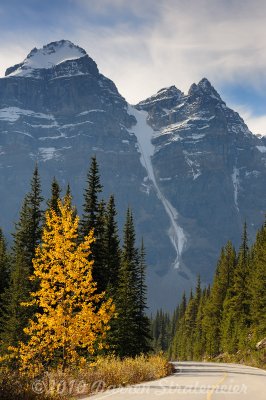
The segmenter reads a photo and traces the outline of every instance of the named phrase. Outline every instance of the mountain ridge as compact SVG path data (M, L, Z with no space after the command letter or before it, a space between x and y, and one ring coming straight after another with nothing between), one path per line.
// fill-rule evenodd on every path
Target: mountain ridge
M249 224L251 239L264 217L266 192L266 147L264 141L251 133L241 117L227 106L210 82L205 77L197 84L192 84L187 95L174 86L166 87L134 106L130 106L120 94L113 82L100 73L96 63L88 55L72 60L66 60L49 68L36 69L28 75L12 75L0 79L0 187L2 193L0 223L6 231L10 231L10 220L16 220L20 203L27 189L34 163L38 162L43 184L44 195L48 197L51 180L55 174L62 187L66 185L66 178L70 183L77 208L81 210L83 189L90 157L95 154L99 162L105 197L115 192L119 214L119 227L123 226L123 215L129 205L133 210L136 222L137 238L144 236L147 250L148 264L149 303L156 307L173 308L183 289L189 290L194 285L197 274L201 273L203 282L207 283L211 281L216 259L222 245L229 237L237 246L244 219Z

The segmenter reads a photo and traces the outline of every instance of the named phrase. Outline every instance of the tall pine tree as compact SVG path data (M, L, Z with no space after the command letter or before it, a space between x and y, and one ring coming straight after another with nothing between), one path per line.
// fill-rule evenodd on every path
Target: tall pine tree
M105 270L108 295L114 296L116 292L118 286L118 282L120 263L121 255L120 248L120 244L116 219L116 212L114 196L112 195L109 200L106 208L105 221L104 242L105 264Z
M239 347L245 346L248 327L250 323L249 298L249 292L248 288L249 280L249 254L247 232L246 222L243 231L242 240L234 273L232 285L229 289L224 304L222 326L222 346L223 350L232 353L236 352Z
M43 198L41 195L41 184L37 164L34 169L33 176L31 182L31 189L29 193L26 198L28 217L28 229L27 242L23 244L28 246L27 250L28 254L28 260L30 267L31 273L33 270L33 265L32 260L35 255L36 247L40 244L41 240L42 232L43 216L43 212L41 209L41 205Z
M96 221L96 225L94 229L94 235L96 240L92 247L93 253L92 257L94 261L93 270L93 278L96 283L97 281L97 291L102 292L106 290L108 283L108 279L106 263L106 252L104 240L105 236L105 203L102 199L99 203L97 217Z
M22 307L20 303L28 300L30 291L35 289L29 278L33 271L33 260L37 246L40 244L42 231L42 220L43 214L41 210L41 204L42 200L41 193L40 180L37 167L36 165L31 182L31 190L26 196L24 200L14 235L14 240L11 257L11 268L10 285L5 291L3 297L3 302L2 329L1 338L7 348L10 345L15 345L20 341L25 340L25 335L22 329L26 326L28 318L32 315L33 310Z
M49 200L47 202L48 209L55 211L58 216L59 214L59 209L58 202L60 198L61 189L55 177L54 176L51 186L51 196Z
M266 219L265 224L258 233L256 239L255 243L252 250L250 274L249 290L250 294L250 306L251 326L251 330L254 344L259 341L263 339L266 335L266 264Z
M91 162L90 168L87 177L87 186L84 193L84 197L83 212L82 217L80 223L80 233L83 238L89 233L91 229L95 229L97 224L97 220L99 208L99 201L98 196L102 191L102 186L100 182L99 167L95 156L93 156Z
M147 306L147 297L146 274L146 264L145 257L146 257L143 238L142 240L140 252L137 268L137 301L138 305L137 310L137 333L138 353L147 353L151 348L151 341L152 339L151 334L151 330L150 321L146 314Z
M203 326L206 336L206 351L209 356L214 356L220 353L221 347L221 323L223 311L223 305L228 291L231 286L236 262L236 254L231 242L228 242L225 248L222 249L218 262L213 284L211 290L210 297L206 304L203 322Z
M0 229L0 316L1 314L1 308L3 300L3 294L6 289L7 289L9 282L10 268L6 242L4 235L1 228Z
M115 349L117 354L122 357L129 356L134 356L138 354L138 345L137 341L138 327L137 317L138 313L137 277L137 250L135 247L135 233L132 213L128 208L126 218L126 222L124 228L124 239L122 252L122 256L119 274L119 282L115 298L115 301L117 316L113 329L113 333Z
M184 340L185 336L184 332L185 330L185 314L187 306L187 301L185 292L184 292L182 297L182 301L179 307L178 308L177 319L175 323L176 328L174 333L172 337L170 352L170 355L171 359L175 360L177 359L181 359L181 355L185 346Z
M91 162L90 168L87 177L87 186L84 192L84 196L83 213L80 222L80 241L93 229L94 231L94 236L96 240L92 245L92 258L94 262L93 267L93 278L97 283L98 290L100 292L106 289L105 272L105 264L102 238L103 240L104 212L104 203L98 199L98 195L102 192L102 186L100 182L100 177L98 164L95 156L93 156Z

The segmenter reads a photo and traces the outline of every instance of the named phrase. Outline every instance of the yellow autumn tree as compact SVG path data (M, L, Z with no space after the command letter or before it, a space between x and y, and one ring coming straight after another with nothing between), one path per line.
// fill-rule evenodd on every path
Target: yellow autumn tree
M103 300L104 294L96 294L96 285L92 278L92 268L93 262L88 260L91 245L94 241L93 231L86 237L83 242L78 244L78 219L72 206L70 197L66 196L63 202L59 201L58 205L60 212L56 213L52 210L46 213L46 221L42 238L42 244L37 248L36 255L33 261L34 273L31 279L38 283L38 290L32 294L33 302L23 304L26 306L34 304L38 311L25 330L29 338L28 343L20 343L19 354L21 368L29 370L34 374L39 373L49 365L56 365L64 370L67 366L84 362L84 354L93 354L97 348L102 348L106 333L109 328L109 322L114 313L114 306L111 300Z

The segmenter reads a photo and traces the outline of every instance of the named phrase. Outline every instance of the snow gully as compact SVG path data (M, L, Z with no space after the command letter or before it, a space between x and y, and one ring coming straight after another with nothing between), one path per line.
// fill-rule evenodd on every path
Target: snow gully
M157 196L162 203L170 221L170 226L168 233L170 239L176 251L176 258L174 262L174 268L180 268L181 262L181 256L185 246L186 238L184 231L178 224L178 213L176 210L166 198L160 189L157 183L151 159L154 153L154 147L152 143L152 139L154 132L152 128L147 123L147 117L148 113L144 111L139 111L131 106L129 106L128 112L136 118L137 124L132 129L132 131L135 135L138 141L139 150L141 154L141 162L147 172L149 179L153 184L157 194Z

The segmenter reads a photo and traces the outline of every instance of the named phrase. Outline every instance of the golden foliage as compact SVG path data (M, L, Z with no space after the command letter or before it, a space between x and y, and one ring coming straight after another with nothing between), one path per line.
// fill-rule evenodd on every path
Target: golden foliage
M30 368L33 375L39 373L46 365L57 364L64 369L68 365L85 363L85 359L79 354L84 354L84 350L92 355L96 348L102 348L106 332L109 328L108 324L114 312L114 306L111 300L103 300L104 294L96 294L96 286L92 278L92 268L93 262L87 260L91 253L91 245L94 241L93 231L86 237L82 243L78 244L78 219L73 210L70 197L66 197L63 202L59 201L58 207L60 211L57 215L53 210L46 213L46 221L42 238L42 244L37 248L35 259L33 260L34 274L32 278L38 285L38 290L31 294L33 298L32 303L26 303L25 306L34 304L38 311L24 332L29 336L28 344L21 343L19 350L22 370Z

